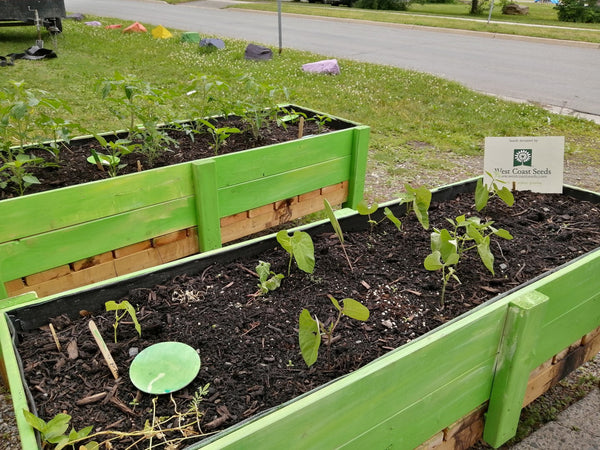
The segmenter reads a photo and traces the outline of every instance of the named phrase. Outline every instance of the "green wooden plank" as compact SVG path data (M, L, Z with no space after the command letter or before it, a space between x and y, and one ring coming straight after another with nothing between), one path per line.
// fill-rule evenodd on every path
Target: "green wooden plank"
M256 179L252 181L219 189L218 193L220 217L224 217L277 201L282 200L347 180L349 176L349 167L350 157L348 156L313 165L307 166L288 172L275 175L269 177Z
M0 242L5 242L46 232L152 205L192 195L193 191L189 163L177 165L95 182L55 190L6 200L0 201L0 215L3 219L0 223Z
M32 303L32 301L38 298L36 293L34 291L8 298L3 298L5 299L0 300L0 312L5 310L14 308L23 305Z
M354 129L354 139L351 165L349 178L348 191L348 196L347 200L344 204L345 207L356 209L358 204L363 198L365 178L366 176L366 166L368 157L369 143L369 137L370 131L369 127L363 126Z
M491 389L492 379L491 375L494 365L494 358L490 358L481 365L453 380L446 385L427 394L416 402L341 446L341 448L361 450L367 448L372 448L373 443L379 448L388 448L389 444L396 448L412 449L425 442L439 432L468 414L487 401ZM428 426L414 426L422 423L423 417L427 420Z
M450 424L455 418L466 414L486 400L490 390L495 358L501 335L506 304L499 303L470 315L387 355L337 381L290 404L261 419L238 428L206 448L336 448L363 434L370 439L370 448L385 448L392 445L402 448L411 448ZM472 391L457 401L462 394L453 389L466 376L472 384ZM393 432L368 433L393 417ZM438 417L435 409L445 401L456 402L455 407ZM423 415L416 415L416 411L430 411Z
M36 437L33 428L27 423L22 411L25 409L29 410L27 399L22 382L19 368L12 342L12 338L8 324L8 320L5 314L0 314L0 358L4 364L6 380L4 382L10 392L21 443L23 449L38 449Z
M217 166L217 184L219 188L242 183L291 171L310 165L342 157L351 156L353 137L353 130L342 130L328 134L306 137L299 140L277 144L226 155L222 155L215 158Z
M189 197L125 213L19 240L0 245L0 279L7 281L35 273L148 239L163 234L196 225L194 198Z
M217 178L215 159L209 159L196 162L192 165L194 183L196 192L195 201L199 246L201 251L205 251L215 249L221 247L220 212L220 203L218 198L216 178Z
M497 370L494 379L487 412L483 437L486 442L496 448L503 444L515 435L517 428L530 373L535 367L533 359L537 342L539 341L540 328L548 301L548 297L536 291L532 291L523 295L509 305L506 322L504 327L502 340L497 361Z

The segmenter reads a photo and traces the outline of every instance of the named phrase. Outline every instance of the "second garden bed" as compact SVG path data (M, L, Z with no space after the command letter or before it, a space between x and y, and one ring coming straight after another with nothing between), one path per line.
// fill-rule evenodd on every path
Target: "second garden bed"
M361 447L363 441L412 448L489 401L486 440L496 445L508 439L524 398L530 371L600 325L597 273L600 262L598 227L600 220L598 197L591 193L570 191L595 203L582 203L570 196L518 193L514 208L492 203L484 213L516 237L511 241L499 240L491 247L496 256L496 273L493 277L475 257L463 260L458 273L462 285L452 283L444 309L439 306L440 274L423 270L422 261L429 252L429 236L411 216L404 218L402 233L384 222L369 232L365 216L341 221L354 270L350 270L329 224L312 227L317 265L311 276L295 269L287 276L288 256L271 238L185 263L88 292L77 293L9 312L23 342L19 347L27 381L41 417L47 419L66 409L77 429L94 423L96 430L114 429L132 433L153 417L172 417L188 409L195 392L210 382L210 388L200 406L203 413L201 428L205 433L237 423L299 395L307 394L251 423L244 423L208 439L218 448L270 444L274 449L291 442L303 448L313 445ZM110 340L115 315L98 313L105 301L125 299L137 306L142 327L141 340L130 323L119 327L118 343L109 345L122 374L127 374L132 346L141 349L156 341L179 340L197 348L202 360L201 372L192 385L172 397L160 396L154 411L152 396L139 394L127 379L113 380L87 330L88 316L93 317L106 339ZM342 318L330 355L323 346L317 364L308 370L298 352L298 315L304 307L325 322L336 314L327 296L356 298L371 310L367 323ZM431 213L433 226L447 227L446 219L472 211L472 183L439 191ZM254 297L258 280L252 273L259 259L272 263L272 270L286 274L280 288L263 297ZM33 331L61 312L70 315L51 319L64 346L78 349L76 358L57 351L48 330ZM315 391L317 387L347 372L353 373ZM16 380L8 378L14 397L19 398ZM547 274L535 282L522 286L522 282ZM510 347L519 334L517 351ZM555 270L575 257L575 262Z

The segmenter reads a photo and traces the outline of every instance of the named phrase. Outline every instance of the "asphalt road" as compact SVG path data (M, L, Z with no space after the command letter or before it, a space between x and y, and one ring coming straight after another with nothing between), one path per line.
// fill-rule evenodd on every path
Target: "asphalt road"
M283 47L315 52L326 58L343 58L388 65L435 74L461 83L475 90L504 97L538 103L543 106L554 106L555 111L570 110L600 117L600 45L578 45L540 40L506 38L499 36L376 23L301 16L284 14L282 20ZM174 5L152 0L65 0L66 8L71 13L81 13L132 20L210 35L240 39L277 48L279 40L277 14L217 8L212 1Z

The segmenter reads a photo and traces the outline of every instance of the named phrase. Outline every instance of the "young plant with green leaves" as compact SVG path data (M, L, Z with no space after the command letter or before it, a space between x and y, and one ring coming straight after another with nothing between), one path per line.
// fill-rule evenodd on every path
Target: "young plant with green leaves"
M263 129L268 127L271 122L277 120L277 117L282 110L278 105L278 99L282 98L286 100L290 97L287 89L276 87L266 83L262 83L258 81L251 75L244 75L238 81L241 88L240 92L240 96L236 102L231 105L231 110L238 116L251 132L254 139L259 140Z
M435 229L431 234L431 247L432 253L426 257L424 265L427 270L434 271L441 270L443 287L441 297L441 306L444 307L444 298L447 284L451 278L458 279L455 273L457 265L467 251L476 249L480 259L486 268L494 275L494 256L490 248L491 237L496 236L510 241L514 237L506 230L493 227L493 221L482 222L480 218L473 216L468 218L462 214L454 219L445 219L452 225L452 229Z
M201 74L192 75L186 88L185 96L191 99L190 106L196 118L205 118L218 113L222 113L229 114L225 110L227 103L226 99L230 89L229 85L225 82L213 75Z
M406 204L406 212L408 216L413 210L417 218L425 230L429 229L429 217L428 212L431 201L432 195L430 190L422 186L414 188L408 184L404 184L406 192L400 194L399 198L400 200L400 204Z
M328 361L330 360L330 348L333 341L335 330L342 316L344 316L361 321L367 321L370 315L369 309L356 300L350 298L346 298L341 301L342 305L333 296L329 295L328 296L337 311L337 317L327 324L320 321L315 314L314 318L306 308L302 310L299 317L299 343L302 356L308 367L312 366L318 358L318 354L322 339L325 339L327 347Z
M278 242L282 247L290 256L288 266L288 276L290 276L292 259L294 259L299 269L309 274L313 273L315 264L314 245L311 236L305 232L296 230L291 237L286 230L282 230L277 233L276 238Z
M126 300L121 301L123 302L117 303L114 301L107 301L105 304L106 311L115 311L115 321L113 325L114 331L114 342L117 343L117 332L120 321L125 317L129 315L134 324L135 328L141 338L142 331L141 330L141 326L138 321L135 308Z
M209 120L202 119L198 119L198 123L203 125L208 133L210 134L213 140L213 148L215 152L215 155L218 155L220 148L224 145L226 140L233 134L241 133L241 130L235 127L217 127Z
M35 430L39 431L42 442L55 445L54 450L60 450L68 446L75 448L76 442L78 450L95 450L99 449L99 444L93 441L89 442L84 445L79 442L86 438L91 432L93 427L89 426L77 431L73 427L68 434L65 434L69 426L71 415L60 413L53 417L50 421L46 422L29 411L23 408L23 414L26 420Z
M284 274L277 274L271 270L271 264L267 262L263 261L259 261L259 263L256 267L256 271L259 276L259 280L258 287L259 288L258 295L264 295L279 288L281 284L281 280L284 278Z
M111 103L109 109L117 118L125 121L130 140L139 139L141 143L137 151L145 155L152 166L161 153L169 150L169 146L175 146L176 142L159 125L161 120L169 122L168 110L164 107L168 100L173 98L176 94L168 90L155 87L149 83L130 76L124 76L116 71L113 79L101 81L101 95L102 99ZM112 95L114 91L121 94Z
M325 212L333 228L335 233L339 240L346 260L348 264L351 271L353 271L353 267L349 257L346 250L344 243L344 237L343 232L335 214L328 200L324 198L324 204Z
M40 180L27 169L41 165L50 166L44 162L43 158L36 158L24 153L15 155L14 160L5 160L0 154L0 188L5 189L9 182L12 183L18 195L22 196L27 188L34 184L41 184Z
M318 114L314 116L308 119L308 120L313 121L317 124L317 129L318 133L323 133L328 123L332 122L332 118L326 115L320 114Z
M506 184L506 182L496 178L492 173L486 171L486 173L491 179L490 184L484 184L482 178L478 178L475 191L475 202L476 210L480 211L486 207L490 199L497 197L505 203L509 207L513 206L515 200L512 191L505 186L501 186L501 184Z
M378 225L386 219L390 220L396 227L400 231L402 226L401 222L393 213L388 207L385 207L383 211L384 215L382 219L378 221L372 218L372 215L377 211L379 207L378 203L374 203L370 206L362 199L357 205L357 212L361 215L368 217L368 222L370 226L372 231L374 227Z
M92 149L91 151L92 157L87 159L91 163L96 164L99 169L103 171L106 166L109 177L116 177L120 169L125 168L127 164L121 163L121 157L136 151L138 144L132 144L130 140L126 139L118 139L115 141L108 140L102 136L97 134L93 135L98 142L105 150L106 153L99 153Z

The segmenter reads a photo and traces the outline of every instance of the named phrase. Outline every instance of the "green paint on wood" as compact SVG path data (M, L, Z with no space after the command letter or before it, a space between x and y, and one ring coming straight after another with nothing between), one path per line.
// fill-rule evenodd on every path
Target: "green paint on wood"
M217 177L215 159L208 159L192 163L191 167L196 193L195 200L199 242L199 247L201 251L209 250L221 247L220 219L219 206L216 177Z
M358 204L363 198L365 178L366 176L366 165L368 157L368 147L370 128L365 126L359 126L354 131L354 140L352 150L352 161L350 169L348 192L348 196L347 200L344 204L345 207L356 209Z
M9 389L15 413L16 420L22 447L24 449L39 449L34 430L27 422L22 412L23 408L29 410L27 399L21 379L19 367L13 346L13 342L6 314L0 314L0 357L4 364L3 377L7 377L4 381L5 386Z
M548 300L547 296L535 291L531 291L518 298L509 305L497 362L497 368L492 387L484 431L484 440L494 447L498 447L515 435L530 373L535 368L534 361L535 349Z

